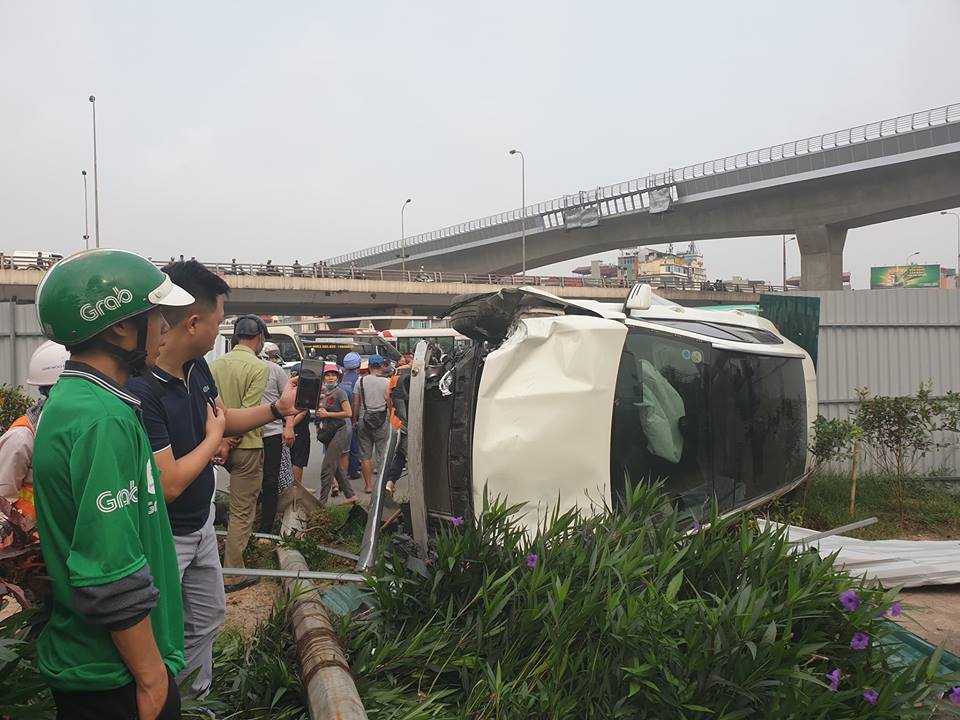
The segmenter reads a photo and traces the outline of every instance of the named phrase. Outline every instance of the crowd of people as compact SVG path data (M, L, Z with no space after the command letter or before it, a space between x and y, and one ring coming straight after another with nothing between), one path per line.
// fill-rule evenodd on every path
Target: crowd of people
M189 681L189 695L202 698L213 679L213 642L224 619L227 594L256 580L224 584L223 568L241 569L260 505L260 532L273 530L279 493L285 485L301 481L310 456L310 412L295 408L297 379L288 377L262 318L248 314L234 320L232 350L208 364L204 358L218 337L230 288L223 277L194 260L175 260L161 270L150 259L120 250L89 250L55 264L38 288L37 310L47 342L33 355L28 382L39 389L40 400L0 438L0 493L15 511L35 518L52 591L44 603L49 616L37 640L38 669L52 690L60 718L180 718L178 683ZM348 503L359 500L351 481L362 480L364 492L371 492L373 462L383 463L389 424L402 429L406 404L398 401L398 373L384 357L350 354L325 366L323 391L313 418L325 449L321 469L320 500L341 492ZM230 472L229 520L222 564L215 531L215 469L218 463Z

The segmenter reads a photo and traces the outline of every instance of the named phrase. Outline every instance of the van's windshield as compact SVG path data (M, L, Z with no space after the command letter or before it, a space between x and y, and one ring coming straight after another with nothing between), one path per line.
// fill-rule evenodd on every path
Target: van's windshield
M668 492L676 497L681 508L699 508L716 494L722 510L727 510L791 482L803 473L806 455L806 396L802 360L716 350L710 343L631 326L620 357L612 420L611 481L614 497L622 496L627 477L632 482L663 479Z

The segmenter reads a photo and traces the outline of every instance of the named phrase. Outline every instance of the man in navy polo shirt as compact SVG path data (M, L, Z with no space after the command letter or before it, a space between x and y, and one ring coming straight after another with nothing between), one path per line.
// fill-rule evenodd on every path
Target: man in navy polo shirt
M230 289L224 280L194 260L169 264L164 271L195 297L194 304L164 313L170 327L150 381L134 377L127 386L141 401L143 419L161 475L160 480L175 541L181 577L184 611L184 651L186 666L178 681L199 670L191 688L196 696L207 692L212 681L212 646L225 614L224 585L213 522L212 501L216 484L211 459L228 451L222 436L235 436L294 412L295 384L289 384L278 401L258 407L226 410L220 400L214 380L203 356L213 347L224 317L224 300Z

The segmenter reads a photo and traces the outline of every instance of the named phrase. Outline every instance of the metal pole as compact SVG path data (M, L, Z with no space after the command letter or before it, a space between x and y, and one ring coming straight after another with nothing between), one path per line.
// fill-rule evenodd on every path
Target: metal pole
M414 541L421 560L426 560L428 548L427 527L427 507L424 488L423 443L423 426L426 374L430 344L425 340L421 340L416 346L411 373L408 413L408 444L407 463L408 485Z
M368 518L364 533L361 547L355 570L362 573L372 567L375 561L374 556L379 546L380 529L385 501L385 486L387 477L399 444L400 434L393 426L389 425L385 453L380 462L380 471L374 485L374 489L368 509Z
M404 203L401 210L401 259L402 271L405 275L406 270L405 263L406 258L405 243L404 215L406 206L412 202L412 198L408 198Z
M526 214L525 191L525 157L521 151L522 185L522 207L521 211L522 217L522 275L526 276L526 258L525 235L526 222L525 219Z
M802 544L806 545L825 538L846 533L851 531L872 525L878 522L878 517L872 517L825 531L819 532L798 540L790 541L793 544Z
M521 220L521 241L522 263L522 276L526 276L526 258L525 235L526 224L525 219L526 214L525 193L525 157L522 151L513 149L508 152L512 155L517 154L521 156L522 197Z
M83 238L85 241L85 249L89 250L89 231L88 206L87 171L82 170L83 185L84 191L84 233Z
M95 103L95 96L91 95L88 99L92 105L93 129L94 176L95 194L95 244L96 248L100 248L99 206L98 193L98 175L97 152L96 118Z
M953 215L957 222L957 266L955 276L955 284L957 288L960 288L960 214L948 211L941 211L941 215Z
M782 287L785 291L787 283L787 270L786 247L786 237L785 233L782 237Z

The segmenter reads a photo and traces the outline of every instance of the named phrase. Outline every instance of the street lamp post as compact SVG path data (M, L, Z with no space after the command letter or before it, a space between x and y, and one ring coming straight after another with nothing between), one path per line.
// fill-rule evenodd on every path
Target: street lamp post
M85 249L89 250L89 230L88 207L87 175L86 170L82 170L83 185L84 193L84 233L83 238L85 241Z
M916 251L907 256L906 262L905 264L909 266L909 265L913 264L911 261L912 258L920 254L920 251Z
M952 215L957 221L957 267L955 275L956 287L960 289L960 214L948 211L941 211L940 215Z
M98 186L97 144L96 123L95 96L91 95L88 99L92 106L93 130L94 180L95 212L95 243L96 249L100 247L99 209L98 192Z
M793 237L788 240L785 234L782 237L782 286L784 293L787 289L787 266L786 247L789 242L796 241L796 237Z
M511 149L509 152L510 155L519 155L521 159L522 196L521 221L522 219L521 231L522 275L525 276L526 272L526 256L525 235L526 225L525 218L526 214L525 193L525 158L524 153L516 149Z
M412 202L412 198L407 198L405 202L403 203L401 211L401 257L402 271L406 273L405 260L406 260L405 241L404 216L406 206Z

